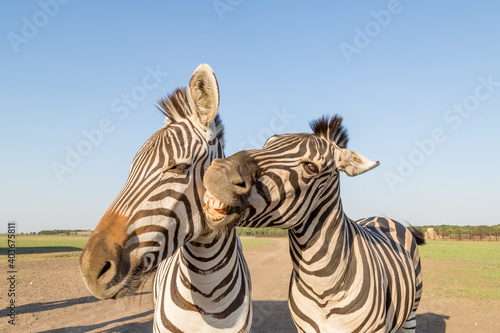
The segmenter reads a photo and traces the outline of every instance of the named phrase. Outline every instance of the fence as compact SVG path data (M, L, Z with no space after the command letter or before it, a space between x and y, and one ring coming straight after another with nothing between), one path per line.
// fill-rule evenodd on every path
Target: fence
M436 232L433 228L428 228L426 232L424 233L425 239L438 240L446 240L469 241L499 241L499 230L489 228L476 230L466 230L458 229L452 232L448 231L440 231Z

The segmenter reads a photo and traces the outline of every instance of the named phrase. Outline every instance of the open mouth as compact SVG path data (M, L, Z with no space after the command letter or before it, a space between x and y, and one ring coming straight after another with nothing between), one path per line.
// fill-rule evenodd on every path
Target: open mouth
M213 222L219 222L223 221L226 215L229 210L229 206L225 205L224 203L214 196L207 191L206 190L204 197L204 204L203 209L207 218Z

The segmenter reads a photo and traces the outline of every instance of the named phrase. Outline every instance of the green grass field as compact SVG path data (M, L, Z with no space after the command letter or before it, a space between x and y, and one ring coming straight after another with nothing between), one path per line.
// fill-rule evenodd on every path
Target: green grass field
M421 257L424 280L424 291L425 295L447 298L470 298L479 299L483 298L500 300L500 242L488 241L428 241L426 245L419 247Z
M34 261L66 259L79 257L82 250L90 237L67 236L31 235L16 235L15 241L16 251L16 261L25 263ZM7 260L7 246L8 243L6 235L5 236L0 237L0 260Z
M90 237L68 236L59 236L37 235L16 235L16 248L38 248L41 250L48 248L53 248L68 247L82 250ZM241 239L243 246L253 246L260 245L272 242L272 239L264 238L243 237ZM6 241L2 243L2 248L6 248Z
M73 247L83 249L89 238L89 237L70 236L66 236L36 235L16 235L16 247L20 248L33 247L43 248L50 247Z
M16 250L17 254L23 255L30 254L44 254L51 253L74 252L81 252L90 237L68 236L31 235L17 235L15 240ZM273 239L243 237L241 240L244 247L250 247L257 246L272 242ZM0 256L7 255L7 239L5 237L0 248ZM74 256L67 253L69 257Z
M478 241L474 242L466 241L428 241L426 245L419 247L422 263L424 282L424 296L447 298L493 299L500 300L500 242ZM64 258L75 258L79 256L89 237L65 236L39 236L17 235L16 242L17 260L25 261L52 260ZM245 248L259 246L273 242L276 239L244 237L240 239ZM1 239L0 260L6 259L7 249L7 239L4 235Z

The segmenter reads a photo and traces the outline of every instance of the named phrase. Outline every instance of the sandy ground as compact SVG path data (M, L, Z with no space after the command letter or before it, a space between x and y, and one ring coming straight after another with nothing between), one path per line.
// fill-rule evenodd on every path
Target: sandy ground
M150 279L137 294L120 300L99 300L90 295L83 283L79 274L77 257L64 257L23 263L21 255L18 259L19 265L17 291L18 324L14 327L8 324L5 310L0 311L0 332L151 332L153 304ZM275 239L272 243L245 249L245 254L251 271L253 287L254 313L252 332L296 332L286 303L288 283L291 267L286 239ZM425 297L425 285L424 294L419 311L417 332L430 332L434 333L449 332L500 332L500 301L478 300L434 299ZM1 309L5 309L8 302L5 290L0 296Z

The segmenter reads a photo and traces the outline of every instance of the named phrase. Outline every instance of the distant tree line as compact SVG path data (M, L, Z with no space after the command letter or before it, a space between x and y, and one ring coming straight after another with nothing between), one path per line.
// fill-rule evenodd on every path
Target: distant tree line
M39 232L38 231L38 235L52 235L65 234L69 235L70 233L83 232L89 231L90 230L76 229L69 230L71 229L55 229L51 230L43 230Z
M420 226L414 227L423 233L425 233L428 228L434 228L435 233L446 235L453 235L458 234L459 229L463 234L467 234L471 231L478 236L481 232L486 235L490 230L495 231L500 234L500 224L490 226L486 225L473 226L467 225L463 226L455 225L430 225ZM272 227L264 228L259 228L237 227L236 230L238 235L243 236L274 236L287 235L287 229L271 228Z
M236 231L238 235L243 236L283 236L287 235L287 230L285 229L273 228L269 227L265 228L258 228L240 227L236 227Z
M267 227L269 228L257 228L237 227L236 230L238 235L245 236L254 236L258 235L263 236L270 235L268 236L283 235L287 235L287 230L275 228ZM57 235L64 234L69 235L73 233L90 231L92 230L74 229L54 229L52 230L43 230L37 233L39 235Z
M459 229L463 233L467 234L471 231L477 235L482 232L486 234L489 230L496 231L500 234L500 224L490 226L486 225L473 226L467 225L463 226L455 225L433 225L417 226L415 228L423 233L427 231L428 228L434 228L434 231L439 234L450 235L457 234ZM285 229L271 228L272 227L262 228L236 227L237 234L241 236L284 236L289 232ZM68 234L79 232L85 232L91 230L75 229L56 229L52 230L43 230L37 233L40 235L45 235Z
M496 230L500 235L500 224L495 225L490 226L486 225L473 226L467 225L463 226L453 225L431 225L415 227L415 228L423 233L429 228L434 228L434 231L439 234L447 235L445 236L458 234L459 229L462 234L469 234L470 231L477 235L481 233L487 234L490 230L494 231Z

